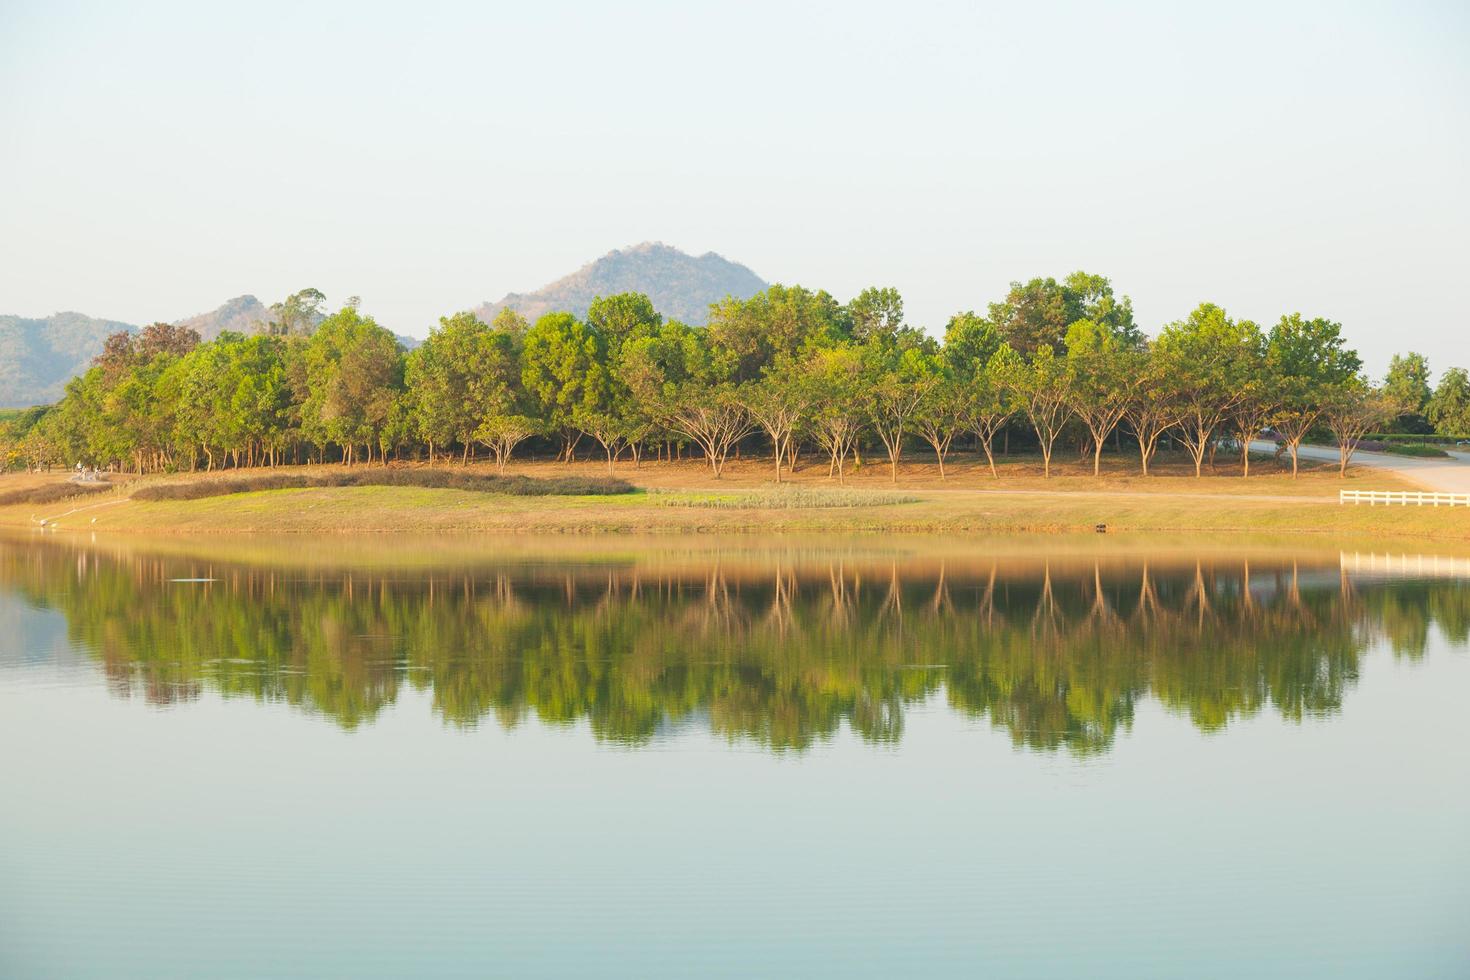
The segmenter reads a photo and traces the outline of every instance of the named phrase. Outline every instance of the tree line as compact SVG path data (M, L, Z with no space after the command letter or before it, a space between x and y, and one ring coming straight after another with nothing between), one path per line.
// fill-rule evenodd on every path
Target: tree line
M467 311L447 317L411 352L353 302L325 316L320 292L305 289L273 307L274 319L255 334L227 333L204 344L192 330L161 323L111 337L88 371L70 382L60 403L16 414L0 430L0 452L8 466L88 465L144 473L309 462L385 462L391 458L470 459L484 452L501 468L529 446L566 461L591 444L612 469L623 458L700 456L717 478L741 447L764 447L777 482L812 454L841 482L866 451L885 460L895 481L905 452L921 445L943 468L953 446L969 443L995 473L995 452L1014 435L1039 452L1047 476L1059 447L1069 447L1100 469L1104 451L1130 452L1144 475L1165 444L1183 450L1198 476L1223 448L1238 454L1248 475L1250 441L1269 429L1297 469L1299 446L1312 435L1332 437L1344 469L1362 438L1387 426L1470 433L1470 377L1452 368L1431 392L1426 361L1417 353L1396 357L1383 384L1368 379L1337 322L1292 312L1267 329L1208 302L1147 338L1107 278L1082 273L1013 284L1003 301L952 316L938 339L907 323L898 290L870 287L844 305L823 291L777 285L749 298L713 303L706 327L664 319L643 294L625 293L594 299L585 317L554 311L531 323L510 309L486 323Z
M1136 704L1152 699L1210 732L1268 710L1294 721L1338 712L1375 644L1411 660L1424 656L1432 633L1461 648L1470 634L1470 592L1449 581L1353 582L1329 566L1240 559L1216 563L930 564L893 571L824 560L759 570L488 566L431 568L410 579L352 569L299 570L210 563L219 581L184 598L169 579L199 574L190 562L147 555L119 557L52 545L0 552L0 590L65 615L70 640L99 662L118 692L135 692L159 704L196 697L202 692L300 706L349 728L369 723L410 685L431 691L434 710L451 724L587 721L598 738L643 745L672 721L692 720L723 736L798 751L847 727L874 742L899 739L908 707L942 695L953 710L994 723L1018 744L1045 751L1105 752L1133 720ZM916 647L938 669L912 670Z

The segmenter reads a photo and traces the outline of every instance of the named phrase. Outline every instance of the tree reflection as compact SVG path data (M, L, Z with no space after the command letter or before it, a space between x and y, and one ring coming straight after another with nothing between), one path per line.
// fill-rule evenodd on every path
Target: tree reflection
M1018 747L1083 754L1106 752L1148 696L1211 732L1268 708L1291 721L1339 711L1368 645L1381 639L1398 657L1422 657L1432 628L1460 646L1470 640L1470 589L1456 582L1360 580L1325 561L1238 559L1188 562L1135 559L868 562L811 555L757 566L647 567L636 564L492 565L401 574L285 569L100 553L49 541L0 551L0 586L65 614L72 643L96 658L115 693L166 705L213 692L299 706L350 728L372 722L405 684L430 693L435 711L449 724L514 726L530 715L552 724L586 723L599 739L640 745L683 723L781 750L800 750L846 726L873 743L901 739L906 708L941 693L953 709L1003 729Z

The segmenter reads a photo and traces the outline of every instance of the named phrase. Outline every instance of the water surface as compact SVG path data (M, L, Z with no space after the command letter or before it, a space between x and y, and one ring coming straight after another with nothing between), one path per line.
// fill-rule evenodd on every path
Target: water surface
M77 977L546 975L1433 976L1470 975L1470 714L1470 562L1337 552L1064 541L621 543L553 547L491 539L379 544L322 539L279 546L138 544L32 536L0 542L0 975Z

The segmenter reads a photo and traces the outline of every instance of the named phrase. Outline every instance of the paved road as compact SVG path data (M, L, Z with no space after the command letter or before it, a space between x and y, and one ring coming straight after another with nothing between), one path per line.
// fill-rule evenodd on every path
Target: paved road
M1388 470L1430 490L1442 492L1470 493L1470 454L1454 451L1449 459L1433 458L1425 459L1359 451L1352 458L1352 464ZM1303 459L1338 461L1338 451L1334 448L1303 445L1299 453ZM1262 440L1252 442L1252 449L1263 453L1275 453L1275 443Z

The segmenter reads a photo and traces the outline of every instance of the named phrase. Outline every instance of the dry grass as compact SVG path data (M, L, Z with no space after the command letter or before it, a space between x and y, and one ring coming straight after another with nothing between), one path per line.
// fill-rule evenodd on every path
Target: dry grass
M842 485L827 478L825 466L809 460L780 488L773 486L770 460L734 460L718 481L697 461L619 465L617 475L647 492L606 496L508 496L442 486L322 486L237 493L191 500L128 500L116 495L104 505L85 505L61 522L117 530L170 533L459 532L660 534L694 532L743 534L865 532L933 534L1088 531L1102 523L1112 532L1172 532L1347 535L1359 538L1470 540L1470 513L1463 509L1341 507L1336 504L1337 489L1406 489L1412 486L1394 473L1357 467L1340 479L1334 465L1310 466L1295 480L1275 467L1253 465L1251 478L1242 480L1235 460L1200 480L1181 461L1162 459L1153 477L1141 478L1130 460L1110 459L1100 480L1081 463L1055 464L1052 478L1044 479L1036 458L1001 459L999 479L992 478L982 462L962 456L951 462L942 481L933 463L919 458L903 464L896 487L871 459ZM511 472L535 478L604 478L605 463L544 463L519 463ZM460 468L394 467L378 473L454 473L457 478L492 474L489 465ZM36 508L0 507L0 524L29 525ZM200 480L198 475L142 481L145 486ZM208 478L234 481L253 473ZM14 478L0 476L0 492Z
M650 491L650 500L655 506L766 510L870 507L918 502L921 497L907 493L837 487L824 488L784 484L780 486L728 492L687 491L657 488Z

